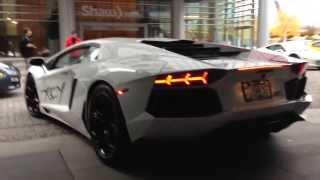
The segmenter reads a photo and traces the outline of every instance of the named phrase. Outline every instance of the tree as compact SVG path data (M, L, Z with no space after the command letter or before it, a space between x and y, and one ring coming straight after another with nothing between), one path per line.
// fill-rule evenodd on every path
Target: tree
M304 36L312 36L316 34L317 34L318 30L318 28L314 26L307 26L302 29L304 29L304 33L303 31L302 34Z
M286 41L288 37L299 36L300 34L301 26L299 21L297 17L293 16L289 16L289 15L283 12L279 12L278 15L278 20L276 24L272 29L271 31L271 35L274 37L279 37L284 41Z

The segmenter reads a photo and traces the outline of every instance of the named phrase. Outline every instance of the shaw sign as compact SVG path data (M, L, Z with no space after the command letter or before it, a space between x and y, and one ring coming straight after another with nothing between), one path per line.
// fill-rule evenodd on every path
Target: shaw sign
M119 6L116 6L112 8L108 9L100 8L96 8L90 5L84 5L80 7L80 10L79 15L83 17L94 17L118 19L135 19L143 17L138 13L140 12L137 11L132 11L134 10L128 11L123 9Z

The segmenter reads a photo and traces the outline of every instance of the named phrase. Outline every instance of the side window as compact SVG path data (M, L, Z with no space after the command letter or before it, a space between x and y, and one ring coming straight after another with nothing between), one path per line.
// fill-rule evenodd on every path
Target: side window
M273 45L271 46L265 47L268 49L274 51L274 46Z
M54 64L53 70L54 69L62 68L64 67L72 65L81 63L82 60L83 62L84 57L88 52L89 48L87 47L83 48L75 49L59 57Z
M280 45L273 45L266 48L273 51L280 51L285 52L285 49Z
M93 62L98 60L99 58L100 52L99 48L94 46L89 46L91 47L84 47L72 50L61 56L57 59L51 68L51 69L55 69L62 68L68 66L89 62Z

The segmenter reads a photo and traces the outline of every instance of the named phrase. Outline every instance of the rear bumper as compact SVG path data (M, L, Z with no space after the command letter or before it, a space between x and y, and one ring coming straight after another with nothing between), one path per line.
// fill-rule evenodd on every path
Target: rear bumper
M269 119L270 122L277 121L287 121L294 116L299 116L312 102L312 97L309 95L305 95L299 100L291 101L287 103L278 105L276 106L260 108L259 107L248 110L244 110L235 112L230 111L229 113L225 111L221 113L217 114L213 116L202 117L184 118L158 118L154 117L148 113L144 113L127 125L130 136L133 141L143 138L159 139L166 138L175 138L190 137L199 136L210 132L218 128L231 123L240 122L251 122L247 120L256 119L259 124L259 119L261 119L261 123L266 123L265 119Z

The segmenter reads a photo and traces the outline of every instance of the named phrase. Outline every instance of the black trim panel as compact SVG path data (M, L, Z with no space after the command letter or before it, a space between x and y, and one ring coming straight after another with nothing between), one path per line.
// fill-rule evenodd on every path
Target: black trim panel
M73 101L75 89L77 84L77 79L74 79L72 83L72 85L70 97L69 104L69 110L70 108L71 110Z
M160 89L154 88L151 94L146 111L156 117L200 117L211 116L222 112L222 106L220 100L216 91L212 89L207 88L203 88L168 88L166 89L162 88Z
M304 77L301 79L294 79L290 81L285 83L285 86L286 96L288 100L295 100L299 99L305 94L305 90L307 79L308 78Z

